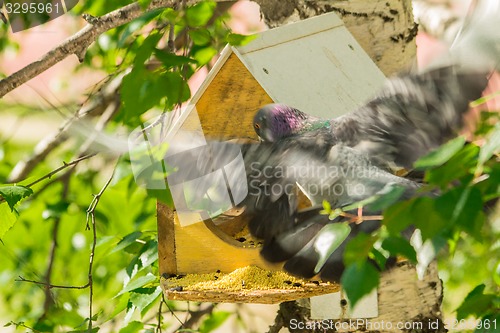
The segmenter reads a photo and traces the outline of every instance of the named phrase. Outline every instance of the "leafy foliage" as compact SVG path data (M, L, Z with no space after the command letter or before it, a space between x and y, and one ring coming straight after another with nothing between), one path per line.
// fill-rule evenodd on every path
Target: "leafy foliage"
M497 292L499 287L498 280L498 247L494 245L500 230L493 225L499 221L492 211L495 202L500 196L498 155L500 148L497 125L484 129L483 124L477 133L482 135L484 142L480 148L472 143L466 144L464 139L460 137L451 141L417 161L415 165L426 171L425 178L428 184L421 190L424 195L394 204L394 199L399 197L397 189L390 189L383 195L376 196L332 212L330 207L325 207L325 212L331 214L330 218L335 218L345 211L364 206L381 209L387 208L384 213L383 227L371 235L359 234L347 246L344 257L347 267L341 279L347 295L354 304L375 286L379 273L367 260L374 260L381 268L390 256L402 256L417 263L417 271L422 275L430 262L443 252L448 252L448 256L441 260L441 265L466 249L460 250L463 245L485 248L491 251L485 264L489 272L489 288ZM483 294L486 285L481 284L469 294L456 312L459 320L471 315L485 320L499 315L498 298L490 294ZM418 229L412 238L412 242L400 236L401 232L410 227Z
M2 317L16 318L6 325L41 332L96 332L101 329L120 332L151 332L173 325L181 325L171 313L191 313L183 304L163 300L159 281L156 224L156 198L172 202L167 191L147 190L137 185L126 155L118 159L99 155L78 163L77 168L70 166L51 177L43 178L63 161L72 161L83 155L81 142L73 138L36 165L29 178L42 180L32 186L4 185L0 189L0 221L2 267L0 271L2 286L0 305ZM111 128L126 126L132 129L146 120L151 109L163 112L174 109L191 97L187 81L196 70L208 64L228 41L236 45L244 43L250 38L230 32L225 23L229 15L215 11L216 3L204 1L190 7L149 11L130 23L102 34L88 50L80 69L97 68L110 73L110 79L122 77L120 90L121 104L116 116L107 124ZM30 154L34 146L26 146L1 137L1 151L0 184L6 184L12 169L21 158L21 152ZM95 16L104 15L133 1L82 1L72 10L72 14L86 13ZM200 320L199 331L210 332L225 322L232 313L220 311L208 311ZM14 45L4 31L4 25L0 25L0 49ZM92 297L89 293L89 256L93 250ZM37 282L67 287L47 289ZM151 0L141 0L140 5L145 9ZM94 252L93 221L97 235ZM89 309L93 309L91 319Z
M162 190L145 190L136 184L126 155L118 159L99 155L90 161L81 161L76 169L68 168L51 178L32 186L8 185L0 186L0 195L6 202L0 202L0 244L2 260L0 271L1 291L0 314L15 319L4 325L41 332L86 332L90 331L153 332L165 327L179 325L174 314L191 314L197 312L183 303L164 300L159 285L155 199L172 202L169 192ZM397 203L403 191L395 186L388 186L385 193L348 207L344 211L366 206L374 210L384 210L383 227L372 234L360 234L349 242L343 258L347 267L341 281L353 305L378 284L380 274L373 264L383 267L390 256L403 256L418 264L421 271L441 252L449 254L440 261L444 280L453 291L462 290L465 283L472 291L456 309L458 318L474 316L490 323L496 319L500 322L497 296L500 283L500 266L498 240L500 229L493 224L499 217L491 217L489 204L500 196L500 167L498 163L500 127L496 113L485 113L475 135L485 140L480 147L458 138L420 160L415 166L426 171L427 190L439 194L435 196L425 196ZM123 126L131 128L143 123L151 109L162 111L171 110L191 98L187 80L200 68L207 65L226 43L238 45L248 42L252 38L230 32L224 22L229 16L217 12L215 2L204 1L191 7L150 11L126 25L111 30L100 36L87 53L80 69L96 68L108 72L112 78L123 76L119 92L121 99L120 109L108 125L111 129ZM81 142L69 140L39 163L29 175L30 179L40 179L62 162L80 157ZM32 151L34 147L1 137L0 156L0 184L8 184L9 174L24 153ZM87 13L98 17L132 2L120 0L79 1L72 14ZM211 332L237 313L211 309L203 315L197 330L185 327L179 331ZM337 239L321 255L320 267L350 231L348 223L324 227L324 240ZM92 216L95 220L96 238L92 272L92 297L89 293L89 257L93 247ZM413 225L420 230L420 244L408 241L399 233ZM17 47L7 34L5 26L0 24L0 50ZM343 210L333 210L325 203L325 212L333 219L343 214ZM101 189L105 189L93 210L88 208ZM50 289L27 280L67 287ZM140 0L140 5L145 9L151 0ZM144 170L144 178L148 178L154 171ZM488 328L478 327L478 333Z

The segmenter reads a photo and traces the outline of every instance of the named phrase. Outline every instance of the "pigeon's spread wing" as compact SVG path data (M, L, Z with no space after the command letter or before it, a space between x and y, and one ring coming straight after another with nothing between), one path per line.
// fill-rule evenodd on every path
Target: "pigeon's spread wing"
M264 239L268 239L288 229L294 225L297 204L298 184L307 188L312 188L320 195L327 195L326 199L337 200L328 189L337 184L339 188L343 188L342 161L326 164L324 158L316 151L302 147L289 140L277 143L243 144L209 141L205 144L188 149L178 142L172 146L165 160L168 168L175 171L166 177L170 187L182 187L182 191L173 193L176 206L180 203L184 209L200 211L210 211L214 215L221 213L230 206L246 206L246 212L251 215L250 229L255 236ZM336 173L326 174L332 169ZM206 216L212 216L209 212Z
M372 100L358 110L332 121L332 130L337 140L368 155L373 162L380 166L386 168L392 164L411 169L415 160L442 144L454 136L463 124L463 114L469 109L469 102L480 97L487 84L487 73L462 69L458 66L448 66L413 75L405 75L388 80L380 93Z

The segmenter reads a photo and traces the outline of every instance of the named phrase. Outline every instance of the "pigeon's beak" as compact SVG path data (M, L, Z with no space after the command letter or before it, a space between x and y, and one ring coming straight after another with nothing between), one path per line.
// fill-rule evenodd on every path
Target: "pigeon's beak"
M262 133L261 137L262 137L268 142L274 142L274 137L272 131L270 129L266 128Z

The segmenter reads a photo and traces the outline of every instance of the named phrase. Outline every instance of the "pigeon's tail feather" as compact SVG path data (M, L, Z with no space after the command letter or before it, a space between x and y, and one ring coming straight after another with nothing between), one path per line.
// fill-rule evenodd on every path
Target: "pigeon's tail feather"
M416 160L455 136L463 128L463 116L469 109L469 103L481 97L488 84L488 79L492 72L500 68L500 1L480 0L466 19L465 23L448 52L422 71L399 76L388 80L377 96L355 112L336 119L332 126L338 140L370 156L371 161L385 168L394 166L412 169Z
M488 72L484 70L475 70L457 65L450 65L436 68L417 74L402 75L388 80L378 95L372 100L355 112L337 119L334 124L334 130L337 138L370 157L371 161L380 166L386 168L392 164L409 169L413 169L413 163L419 158L454 137L463 126L463 115L468 111L470 102L480 98L488 82Z

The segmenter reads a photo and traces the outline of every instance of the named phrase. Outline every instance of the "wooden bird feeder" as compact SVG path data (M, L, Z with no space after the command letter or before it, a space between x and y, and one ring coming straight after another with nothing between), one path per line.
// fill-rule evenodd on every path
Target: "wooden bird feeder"
M192 107L184 112L178 122L178 128L185 130L201 130L206 137L229 139L257 139L252 124L254 113L265 104L276 102L289 104L305 112L316 116L328 118L341 115L354 109L372 96L384 82L385 77L363 50L334 13L329 13L258 34L249 44L238 48L227 46L201 86L192 99ZM258 246L254 243L242 242L236 235L244 222L244 217L234 218L240 213L234 209L226 212L225 217L182 226L176 212L158 202L158 234L160 275L172 275L197 274L219 272L228 273L245 266L256 266L272 271L280 268L269 264L260 259ZM172 291L162 278L162 284L167 298L192 301L276 303L335 292L340 287L331 285L321 285L310 290L260 290L232 292L216 290L202 292ZM227 225L225 219L232 220Z

